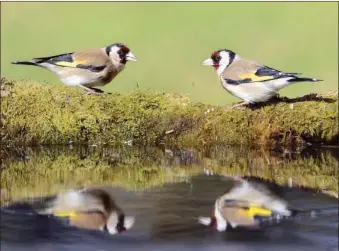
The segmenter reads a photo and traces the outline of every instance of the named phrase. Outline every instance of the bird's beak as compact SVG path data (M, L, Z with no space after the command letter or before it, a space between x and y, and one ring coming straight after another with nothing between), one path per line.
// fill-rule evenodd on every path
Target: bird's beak
M126 59L129 61L137 61L137 59L130 51L127 55L126 53Z
M206 60L202 62L202 65L207 66L213 66L214 64L213 60L210 58L206 59Z
M128 230L129 229L134 225L135 221L135 217L129 216L130 217L125 217L125 223L124 221L125 228Z
M199 217L198 220L199 223L207 226L211 224L211 220L212 221L210 217Z

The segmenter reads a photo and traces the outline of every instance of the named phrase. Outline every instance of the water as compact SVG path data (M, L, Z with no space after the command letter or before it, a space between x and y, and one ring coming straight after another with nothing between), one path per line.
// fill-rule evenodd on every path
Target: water
M339 156L337 149L316 149L299 152L267 152L260 150L233 147L208 149L197 151L193 149L125 148L113 149L52 147L54 148L4 149L1 182L2 186L1 237L1 250L17 251L22 250L69 250L100 251L121 250L209 250L330 250L338 250L338 199L319 192L319 188L330 192L337 189ZM222 194L231 183L221 175L245 175L253 179L258 178L294 206L302 209L327 208L314 217L307 215L257 230L234 229L221 233L197 223L198 216L209 216L217 196ZM128 215L136 216L136 222L130 231L114 236L98 231L81 230L70 226L63 219L32 214L30 207L33 199L52 196L69 188L79 188L93 186L101 186L114 195L115 199ZM291 177L293 186L286 186Z

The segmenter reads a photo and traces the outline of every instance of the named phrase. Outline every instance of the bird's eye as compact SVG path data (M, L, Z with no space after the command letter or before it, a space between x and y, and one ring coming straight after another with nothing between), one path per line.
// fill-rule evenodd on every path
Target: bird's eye
M214 61L220 61L221 60L221 56L215 56L214 59Z

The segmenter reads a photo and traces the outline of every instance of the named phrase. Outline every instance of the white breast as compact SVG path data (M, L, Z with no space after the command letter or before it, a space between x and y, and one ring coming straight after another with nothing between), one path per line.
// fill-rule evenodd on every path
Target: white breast
M280 89L292 83L287 82L288 78L287 78L270 81L263 82L247 83L235 85L236 84L229 84L221 77L221 82L224 88L232 94L244 100L245 102L250 103L264 102L268 100L278 93Z
M86 194L78 191L74 191L72 190L63 194L59 194L56 198L53 204L53 211L86 211L97 210L105 213L105 209L100 199Z
M92 82L92 80L89 80L87 77L76 75L72 76L69 76L60 78L62 79L60 80L67 85L69 85L73 86L87 84L88 82Z

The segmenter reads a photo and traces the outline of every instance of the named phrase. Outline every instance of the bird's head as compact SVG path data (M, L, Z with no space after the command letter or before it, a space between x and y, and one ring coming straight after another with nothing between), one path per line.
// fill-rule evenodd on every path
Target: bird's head
M217 198L211 217L199 217L198 219L199 223L217 230L217 231L221 232L226 230L227 226L227 222L221 214L219 210L218 205L220 203L218 199Z
M199 217L198 219L199 223L204 225L207 226L212 227L210 228L216 229L217 224L217 220L215 216L210 216L212 217Z
M137 61L137 59L132 53L129 48L129 47L124 44L120 43L115 43L106 47L105 48L106 54L110 57L112 61L116 63L125 65L127 62L128 61Z
M204 61L203 60L202 65L208 66L212 66L217 70L221 69L220 68L224 69L230 65L233 61L237 55L236 54L236 53L230 50L225 49L221 49L221 50L214 51L210 57Z
M112 212L107 221L106 226L108 232L113 235L119 233L121 233L130 229L133 225L135 221L135 218L130 216L129 217L124 215L123 213Z

